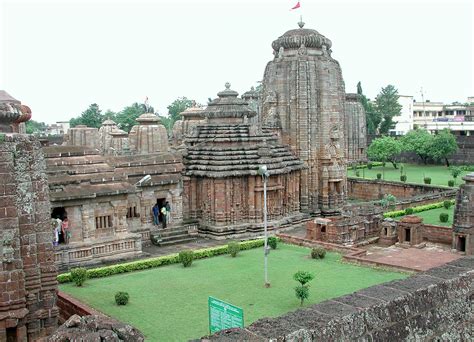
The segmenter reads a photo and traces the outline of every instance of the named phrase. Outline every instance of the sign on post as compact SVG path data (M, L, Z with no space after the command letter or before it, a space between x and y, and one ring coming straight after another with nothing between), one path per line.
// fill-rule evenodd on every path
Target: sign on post
M244 326L243 309L222 301L213 297L209 296L208 300L209 318L209 328L210 334L225 329L238 327L243 328Z

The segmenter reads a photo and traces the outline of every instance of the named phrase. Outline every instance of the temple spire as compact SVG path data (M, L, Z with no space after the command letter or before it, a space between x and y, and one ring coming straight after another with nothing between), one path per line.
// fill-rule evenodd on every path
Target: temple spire
M302 15L300 15L300 21L298 22L298 26L301 28L303 28L305 24L302 20Z

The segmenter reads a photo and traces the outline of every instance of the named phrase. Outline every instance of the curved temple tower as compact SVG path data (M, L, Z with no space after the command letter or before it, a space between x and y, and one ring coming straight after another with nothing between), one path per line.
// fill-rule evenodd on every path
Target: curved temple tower
M331 57L331 41L316 31L303 28L304 23L299 22L300 28L288 31L272 43L275 58L267 64L263 81L263 95L261 101L261 123L264 128L279 132L283 143L288 144L296 155L309 167L301 172L300 191L301 211L313 214L321 213L326 215L337 214L344 204L346 191L344 120L345 115L344 110L345 92L341 69L338 62Z

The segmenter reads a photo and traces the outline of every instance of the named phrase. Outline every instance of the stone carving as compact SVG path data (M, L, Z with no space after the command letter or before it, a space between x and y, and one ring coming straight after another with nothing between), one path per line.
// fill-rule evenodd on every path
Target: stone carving
M14 250L12 246L13 244L14 235L12 232L6 231L4 233L3 231L2 244L2 254L3 262L9 263L13 261L14 259Z
M302 43L299 49L298 50L298 55L302 56L307 55L307 50L304 44Z

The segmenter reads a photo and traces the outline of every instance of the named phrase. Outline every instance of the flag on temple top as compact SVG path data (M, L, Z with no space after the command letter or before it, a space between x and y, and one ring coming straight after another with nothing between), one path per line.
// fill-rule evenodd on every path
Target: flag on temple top
M300 8L300 2L298 1L296 5L290 9L292 10Z

